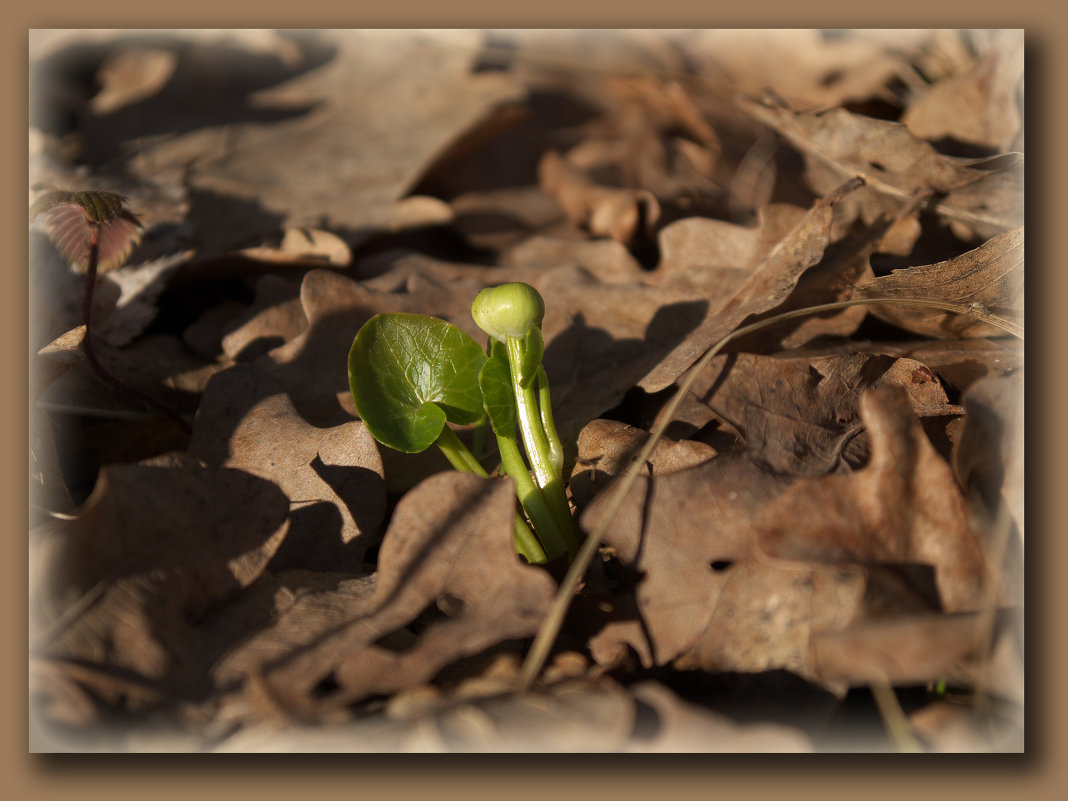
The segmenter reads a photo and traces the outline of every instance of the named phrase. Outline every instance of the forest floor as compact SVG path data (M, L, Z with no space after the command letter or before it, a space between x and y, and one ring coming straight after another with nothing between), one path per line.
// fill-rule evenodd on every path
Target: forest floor
M31 751L544 751L548 752L1017 751L1023 750L1023 36L1021 31L225 32L31 31L30 202L49 206L30 226L30 605ZM356 332L377 313L433 315L487 345L470 312L478 291L507 282L527 282L544 297L544 367L564 448L569 503L579 531L598 546L574 593L567 593L568 557L528 565L513 549L516 497L492 446L477 451L489 478L453 471L437 449L405 454L377 442L355 408L346 363ZM99 270L86 320L86 230L100 232ZM93 218L94 192L121 195L126 212ZM530 661L537 633L549 648L542 664Z

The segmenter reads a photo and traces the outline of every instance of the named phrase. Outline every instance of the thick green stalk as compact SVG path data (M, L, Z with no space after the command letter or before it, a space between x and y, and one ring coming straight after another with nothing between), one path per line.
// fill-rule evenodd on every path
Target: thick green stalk
M455 469L465 472L470 472L488 478L488 473L469 450L449 427L445 425L436 443L450 463ZM531 564L543 564L548 561L547 555L529 527L517 510L514 522L514 542L516 550Z
M531 478L526 464L513 438L498 435L497 440L503 470L515 480L517 494L532 523L537 536L544 547L546 555L549 559L553 559L569 551L568 538L561 530L542 493Z
M563 445L555 426L552 411L548 378L544 368L539 366L537 375L538 387L538 405L544 432L548 441L550 459L555 467L558 474L562 475L564 464L564 458Z
M450 463L457 470L474 473L483 477L489 477L488 473L454 432L446 425L437 439L436 443Z
M536 483L541 489L552 513L567 542L569 552L574 553L578 544L560 470L555 467L548 440L542 421L533 384L525 388L520 385L518 378L521 373L522 341L509 337L506 343L516 400L517 421Z

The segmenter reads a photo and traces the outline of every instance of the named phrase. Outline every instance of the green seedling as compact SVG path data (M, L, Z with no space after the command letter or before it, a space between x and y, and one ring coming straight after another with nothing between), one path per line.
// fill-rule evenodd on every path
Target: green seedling
M151 395L127 384L105 368L97 356L94 344L92 311L95 286L98 274L121 266L140 240L141 222L126 207L126 197L115 193L100 191L57 191L44 193L29 208L29 220L31 224L40 219L46 233L61 256L73 269L86 275L82 304L82 311L85 330L82 349L90 368L104 381L166 415L188 435L191 431L189 424L175 411Z
M373 316L357 333L348 356L349 384L357 411L372 435L384 445L405 453L419 453L436 444L455 469L487 476L485 468L450 427L490 423L501 451L502 472L513 478L521 505L531 525L517 512L515 523L515 549L530 563L543 563L577 549L574 526L563 490L560 460L545 443L542 452L555 467L556 483L546 482L560 496L550 502L540 478L532 479L515 442L516 429L527 425L525 414L518 408L505 344L492 340L489 355L465 332L444 320L416 314L389 313ZM543 346L534 345L527 351L521 376L531 393L540 374L544 413L535 405L543 440L559 442L548 407L547 386L540 363ZM533 337L540 343L540 328Z
M472 305L472 318L490 338L488 359L480 371L479 381L489 422L496 436L503 470L516 479L520 499L537 530L573 555L578 545L563 480L563 448L552 417L548 380L542 364L544 345L540 328L544 314L544 301L535 289L524 283L511 283L481 291ZM533 475L533 481L515 443L518 429Z

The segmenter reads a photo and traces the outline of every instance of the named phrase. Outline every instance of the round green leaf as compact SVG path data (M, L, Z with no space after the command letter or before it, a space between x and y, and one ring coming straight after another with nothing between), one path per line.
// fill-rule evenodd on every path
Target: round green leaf
M374 437L387 446L408 453L421 452L436 441L447 421L462 425L477 422L485 414L477 377L486 357L479 344L459 328L437 318L414 314L392 313L376 315L363 326L354 339L348 358L349 382L356 410Z

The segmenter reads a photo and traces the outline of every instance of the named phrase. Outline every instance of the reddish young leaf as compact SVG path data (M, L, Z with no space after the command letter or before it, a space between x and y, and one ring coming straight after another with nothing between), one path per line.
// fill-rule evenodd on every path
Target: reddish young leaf
M30 208L30 221L41 219L45 230L65 261L79 271L84 272L88 266L93 228L98 231L98 270L103 273L122 264L139 241L141 226L137 218L125 208L125 198L115 193L98 191L53 191L41 196Z

